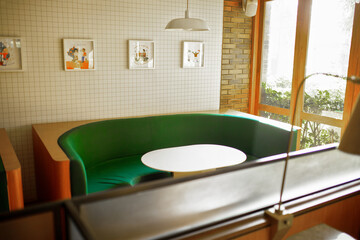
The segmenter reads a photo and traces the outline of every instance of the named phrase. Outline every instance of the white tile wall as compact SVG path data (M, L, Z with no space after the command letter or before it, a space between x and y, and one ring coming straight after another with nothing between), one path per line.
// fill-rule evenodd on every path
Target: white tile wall
M31 124L53 122L165 113L204 110L214 110L219 108L223 6L223 0L190 0L190 17L201 18L207 21L211 29L211 32L167 32L163 29L172 18L183 17L186 6L186 0L0 0L0 36L15 36L23 38L23 61L26 65L24 72L10 73L0 72L0 127L6 128L22 165L25 201L31 201L36 199L31 129ZM64 72L62 38L87 38L96 40L97 71ZM156 45L156 70L128 70L128 40L154 40ZM181 69L182 48L181 44L183 40L205 41L205 67L201 69Z

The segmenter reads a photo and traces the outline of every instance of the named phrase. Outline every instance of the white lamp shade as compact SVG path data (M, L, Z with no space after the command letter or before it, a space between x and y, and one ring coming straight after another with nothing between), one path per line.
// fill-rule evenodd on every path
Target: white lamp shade
M206 22L201 19L193 18L178 18L170 21L167 25L165 29L168 30L176 30L195 31L208 31L210 30Z
M185 12L185 18L180 18L174 19L169 22L165 28L165 30L170 30L177 31L181 30L190 31L208 31L210 30L207 24L204 20L195 18L190 18L189 16L189 12L188 8Z

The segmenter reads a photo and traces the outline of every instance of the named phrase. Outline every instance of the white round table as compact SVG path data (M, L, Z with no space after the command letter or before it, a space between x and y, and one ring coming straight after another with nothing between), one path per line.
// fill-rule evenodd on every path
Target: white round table
M173 172L175 177L187 175L205 171L213 170L217 168L225 167L239 164L245 161L247 157L242 151L231 147L221 145L209 144L197 144L195 145L190 145L167 148L152 151L143 155L141 159L145 165L151 168L164 171Z

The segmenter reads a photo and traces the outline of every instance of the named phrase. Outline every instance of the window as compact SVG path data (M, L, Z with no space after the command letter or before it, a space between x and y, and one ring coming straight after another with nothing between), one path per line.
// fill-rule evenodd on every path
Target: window
M317 0L312 3L309 37L305 74L306 75L318 72L329 72L340 75L346 76L348 67L352 30L355 3L354 0L334 0L330 1L324 0ZM345 95L346 82L340 79L323 76L319 76L310 79L305 84L305 94L304 111L310 113L331 117L338 119L342 119ZM322 100L325 102L320 102L306 101L312 99L318 101ZM324 6L326 6L326 11L324 11Z
M255 19L252 79L253 85L250 113L286 122L292 121L290 114L295 108L295 99L297 88L305 76L319 72L336 74L344 76L349 75L360 75L360 57L358 53L360 48L360 5L353 0L272 0L261 0L259 6L259 13ZM298 141L301 148L305 148L340 141L341 132L349 118L353 106L360 88L343 80L323 75L316 75L306 80L304 89L300 90L299 101L296 110L295 125L301 126L303 130L300 135Z
M261 87L260 102L267 105L289 109L290 105L291 81L292 79L294 52L297 9L297 0L280 0L278 1L269 1L265 3L263 35L261 65L261 73L260 77Z

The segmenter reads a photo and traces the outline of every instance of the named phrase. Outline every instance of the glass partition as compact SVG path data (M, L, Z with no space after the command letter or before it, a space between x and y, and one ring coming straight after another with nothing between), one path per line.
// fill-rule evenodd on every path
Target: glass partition
M225 169L218 173L210 174L206 177L197 176L189 179L179 179L170 181L165 184L145 185L133 188L127 192L121 189L96 196L75 202L78 206L81 219L87 223L97 237L101 235L101 239L157 238L174 236L188 230L214 223L220 220L229 219L252 212L267 209L278 203L284 163L284 153L277 160L261 159L254 163ZM341 152L333 146L322 151L309 154L304 151L290 159L284 194L284 201L295 199L327 188L358 179L360 175L360 157Z
M147 191L145 190L122 196L81 204L79 208L81 218L86 220L95 233L103 239L147 239L153 237L168 237L175 232L185 231L189 226L195 227L214 222L221 218L229 218L235 215L241 215L259 208L264 208L276 203L279 195L283 163L279 162L258 167L247 168L237 172L231 172L213 176L208 178L201 178L177 183Z
M310 154L303 157L299 157L289 161L285 186L284 191L284 201L295 198L300 195L300 196L319 191L334 186L360 178L360 157L356 155L343 152L336 149L331 151L321 152L314 154Z
M249 224L249 217L263 215L263 211L268 209L278 203L284 165L284 158L286 154L279 155L260 159L250 163L222 169L216 172L188 177L142 184L131 188L125 188L92 194L84 197L73 198L64 202L58 202L28 208L5 215L0 214L0 224L1 236L10 239L21 239L25 238L38 239L99 239L103 240L118 239L135 239L172 238L201 229L207 226L219 226L226 222L231 224L240 217ZM283 200L289 205L305 200L303 206L297 205L299 211L307 210L308 206L306 201L314 192L318 202L318 193L324 193L333 190L338 199L340 190L349 193L349 183L358 186L360 179L360 156L340 152L335 145L329 145L319 148L294 152L289 162L284 191Z
M0 239L26 239L47 240L51 239L56 240L60 240L65 239L66 234L63 220L63 207L62 202L56 202L52 203L49 203L27 207L21 210L0 214Z

